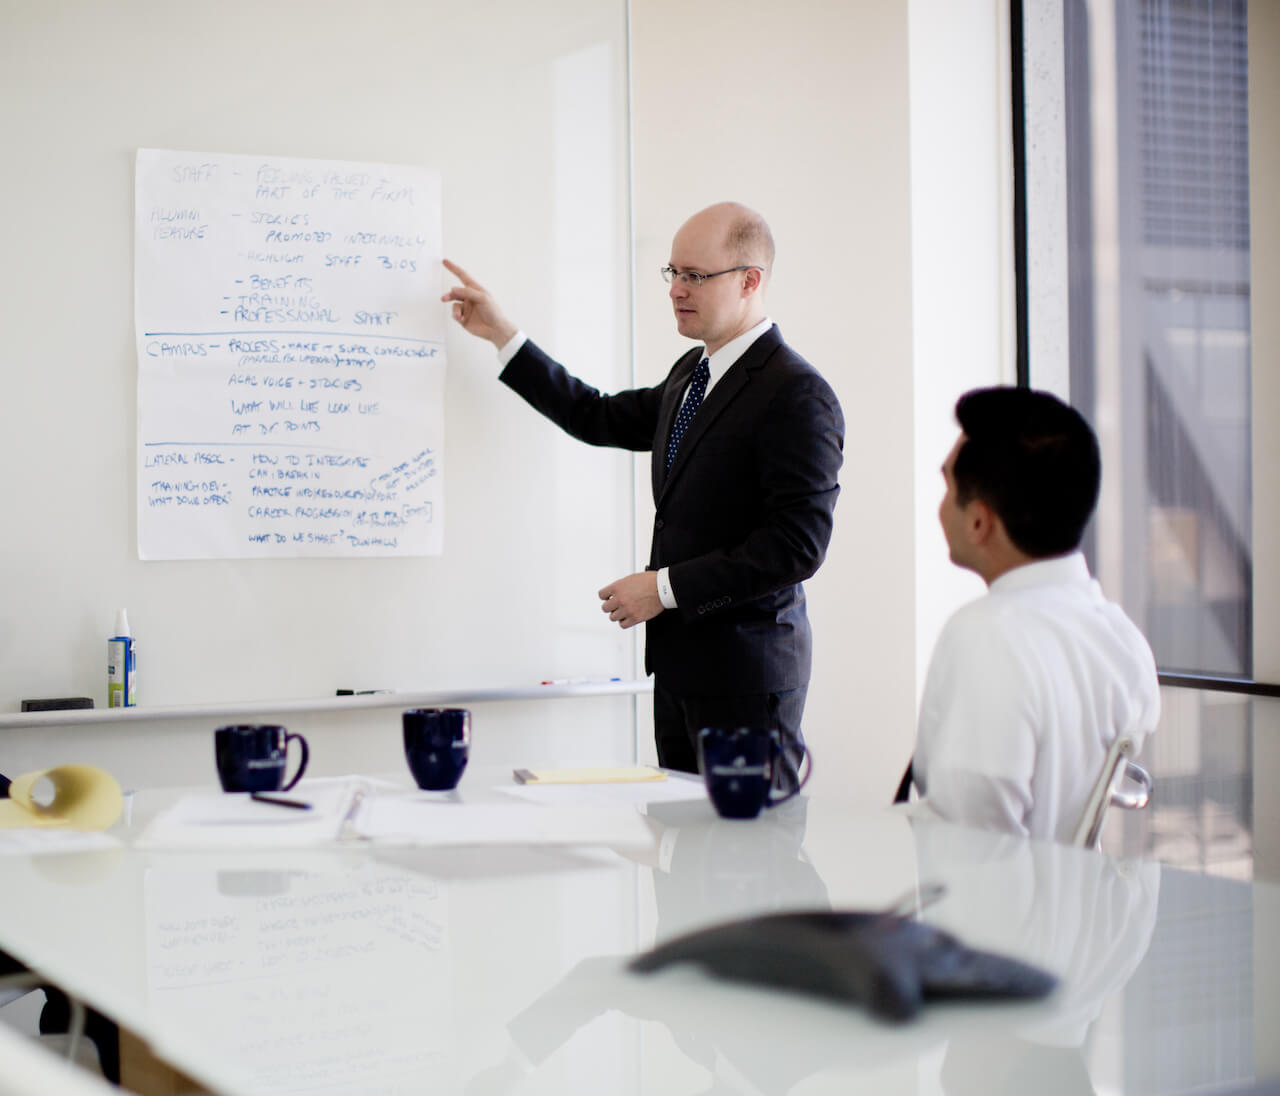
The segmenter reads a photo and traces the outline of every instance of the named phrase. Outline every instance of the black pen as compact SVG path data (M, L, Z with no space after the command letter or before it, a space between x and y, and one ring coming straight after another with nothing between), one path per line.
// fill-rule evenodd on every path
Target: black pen
M312 809L312 803L256 792L251 793L251 800L296 809L307 810Z

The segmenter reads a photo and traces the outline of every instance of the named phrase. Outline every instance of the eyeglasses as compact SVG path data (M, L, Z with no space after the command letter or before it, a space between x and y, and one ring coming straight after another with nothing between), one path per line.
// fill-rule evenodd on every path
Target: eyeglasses
M762 266L750 265L738 266L717 272L705 274L693 271L682 271L670 266L665 266L661 268L660 272L665 282L671 284L677 279L686 284L696 288L700 286L708 279L720 276L727 273L754 269L763 271Z

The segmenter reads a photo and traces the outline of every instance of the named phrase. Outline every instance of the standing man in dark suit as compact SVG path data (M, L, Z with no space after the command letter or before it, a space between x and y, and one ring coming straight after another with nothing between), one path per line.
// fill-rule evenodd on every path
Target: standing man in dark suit
M800 762L801 721L811 669L811 635L801 583L821 565L831 535L844 433L842 410L829 384L787 345L766 314L764 298L774 257L772 234L760 215L736 203L721 203L695 214L675 234L665 276L679 333L702 343L677 360L665 380L655 386L606 395L572 376L517 330L482 286L451 261L444 264L462 283L443 295L461 326L498 347L504 383L564 430L587 443L652 452L652 484L656 510L648 568L599 589L603 612L625 629L647 621L646 670L654 675L655 736L660 765L697 772L696 736L701 726L767 726L781 730L794 766ZM781 774L783 786L795 780L794 770Z

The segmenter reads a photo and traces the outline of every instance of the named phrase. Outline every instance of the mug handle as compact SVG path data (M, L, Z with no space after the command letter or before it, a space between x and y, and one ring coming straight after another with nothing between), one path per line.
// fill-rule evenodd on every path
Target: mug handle
M287 791L293 788L301 779L307 767L309 760L309 750L307 740L300 734L286 733L286 756L289 741L296 740L299 744L302 751L300 763L297 771L291 780L285 784L282 790Z
M798 771L803 768L804 775L791 790L779 796L774 796L772 789L766 803L768 807L776 806L789 800L797 795L806 785L812 774L813 764L812 753L807 744L801 743L803 753ZM778 746L778 755L783 756L783 748L781 744L781 734L775 731L773 737Z

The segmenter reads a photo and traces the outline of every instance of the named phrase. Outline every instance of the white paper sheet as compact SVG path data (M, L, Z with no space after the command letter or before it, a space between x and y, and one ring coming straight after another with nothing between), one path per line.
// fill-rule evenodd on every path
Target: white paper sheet
M29 855L33 854L96 851L121 847L121 843L117 838L98 832L82 832L73 830L48 828L44 829L15 829L0 831L0 855L16 854Z
M303 782L291 791L271 794L311 803L311 810L301 810L252 800L247 793L199 793L187 795L158 815L137 838L138 848L257 848L311 846L336 841L354 805L367 786L361 780L353 779L343 781Z
M634 806L625 805L606 808L541 806L533 804L518 804L440 801L417 796L383 796L365 799L353 819L353 828L362 836L381 841L429 845L594 845L648 847L657 844L652 831Z
M655 802L707 801L707 794L702 780L688 780L671 775L667 780L629 783L601 784L527 785L516 784L498 789L506 795L528 802L550 807L615 807L626 804L640 805Z
M421 167L139 149L136 164L135 315L138 361L138 549L141 559L428 555L442 552L444 334L447 311L441 303L441 182L438 172Z

